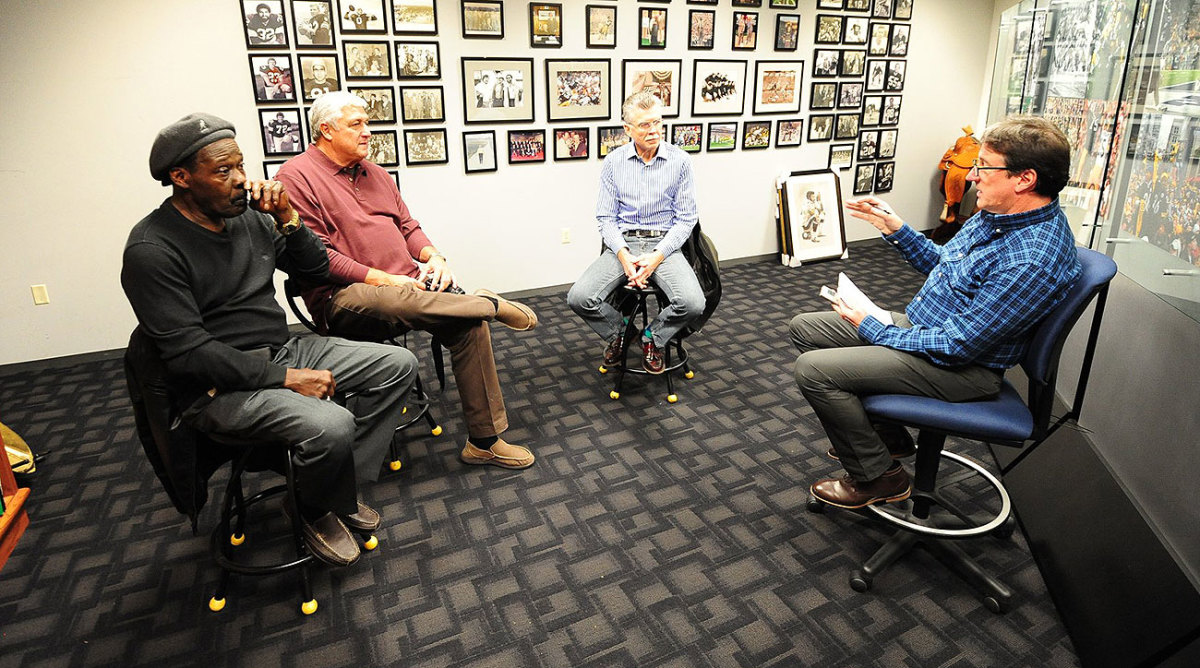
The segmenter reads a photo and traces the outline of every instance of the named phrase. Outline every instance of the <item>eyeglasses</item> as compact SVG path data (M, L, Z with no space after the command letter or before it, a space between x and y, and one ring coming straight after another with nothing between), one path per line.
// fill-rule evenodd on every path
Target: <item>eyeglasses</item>
M661 120L659 121L653 121L643 122L632 126L643 132L647 132L653 129L657 129L662 128L663 124Z
M978 176L980 172L995 170L1008 170L1008 166L980 166L978 159L972 161L971 172Z

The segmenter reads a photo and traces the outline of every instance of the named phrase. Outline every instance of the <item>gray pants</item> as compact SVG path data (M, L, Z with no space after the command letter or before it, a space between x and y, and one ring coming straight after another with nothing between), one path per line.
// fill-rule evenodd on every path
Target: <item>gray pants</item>
M797 315L790 323L790 341L802 353L795 362L794 375L802 393L812 406L846 471L857 481L870 481L882 475L892 463L888 449L869 419L858 397L873 394L903 394L928 396L947 401L968 401L995 397L1000 390L1001 375L986 367L970 366L959 368L941 367L915 355L881 346L869 345L858 336L857 329L832 311ZM896 326L911 327L911 323L903 313L892 313Z
M304 505L345 515L356 512L357 480L376 481L400 417L401 405L416 379L417 362L414 355L404 347L344 340L336 337L292 337L273 358L274 363L290 368L306 368L332 371L337 397L353 391L358 394L344 407L335 402L305 396L284 388L220 392L210 399L204 397L184 411L183 418L199 430L250 440L293 444L297 493Z
M621 264L614 252L606 248L570 289L567 297L568 305L605 340L610 340L624 329L623 315L605 300L608 296L628 282ZM664 292L670 304L661 310L649 326L656 346L661 349L687 324L702 314L705 306L705 297L694 272L681 251L666 257L650 278L652 284ZM660 239L625 236L630 253L636 256L652 252Z

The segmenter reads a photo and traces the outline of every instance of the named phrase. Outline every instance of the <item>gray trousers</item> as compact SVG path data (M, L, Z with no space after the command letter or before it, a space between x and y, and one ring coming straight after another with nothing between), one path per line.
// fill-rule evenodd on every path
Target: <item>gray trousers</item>
M331 337L292 337L272 360L285 367L329 370L333 375L337 397L350 392L358 393L345 407L335 402L305 396L284 388L221 392L210 398L202 398L183 412L183 419L202 431L250 440L294 444L293 460L298 496L304 505L345 515L356 512L357 480L376 481L399 419L403 401L415 381L418 361L406 347L352 341Z
M624 329L623 315L605 300L608 296L628 282L621 264L614 252L606 248L570 289L567 296L568 306L605 340L610 340ZM657 348L664 349L669 340L690 322L701 315L705 307L705 297L694 272L680 250L665 258L650 278L650 282L665 293L669 304L659 312L649 326ZM653 251L660 239L625 236L630 251L635 257Z
M886 444L868 418L859 397L874 394L903 394L927 396L947 401L968 401L995 397L1000 389L1001 375L988 368L974 365L960 368L941 367L915 355L867 343L858 336L857 329L833 311L797 315L790 323L790 341L801 353L794 365L794 377L824 428L844 468L856 481L870 481L882 475L892 463ZM892 313L896 326L911 327L911 323L903 313Z

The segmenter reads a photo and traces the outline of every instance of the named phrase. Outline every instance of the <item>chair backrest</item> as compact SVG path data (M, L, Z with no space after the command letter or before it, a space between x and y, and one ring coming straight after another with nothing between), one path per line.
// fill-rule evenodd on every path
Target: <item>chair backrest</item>
M299 305L302 300L302 296L300 287L296 281L290 277L285 279L284 284L284 291L288 305L292 312L303 326L314 333L323 334L310 317Z
M1085 248L1076 248L1081 267L1079 277L1066 296L1035 329L1030 345L1021 366L1029 380L1029 408L1034 417L1035 439L1043 437L1048 426L1055 396L1058 365L1062 349L1068 335L1089 304L1095 299L1096 304L1077 388L1071 412L1065 417L1078 418L1109 285L1117 270L1115 262L1104 254Z

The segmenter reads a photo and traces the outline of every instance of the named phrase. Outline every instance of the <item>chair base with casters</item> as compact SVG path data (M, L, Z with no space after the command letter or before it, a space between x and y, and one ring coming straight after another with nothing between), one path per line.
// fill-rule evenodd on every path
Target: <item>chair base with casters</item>
M287 448L287 456L282 457L286 483L273 486L248 498L243 495L242 476L247 469L247 462L255 452L255 447L283 447L274 445L250 446L234 463L223 497L219 519L211 534L210 550L214 560L221 569L221 574L214 594L208 604L210 611L219 612L226 606L226 594L231 574L258 576L269 575L295 570L299 571L301 591L301 612L305 615L313 614L319 606L312 592L309 569L315 558L308 550L302 535L298 513L291 513L291 537L296 557L265 564L252 564L238 558L246 539L246 516L249 508L269 499L285 495L284 503L297 507L291 448ZM379 540L369 532L355 532L362 539L364 550L371 551L378 546Z
M624 346L621 364L615 368L616 376L610 398L616 401L620 396L625 373L651 375L638 364L633 369L629 365L629 347L641 339L640 333L648 327L647 298L651 296L661 297L662 293L652 288L640 288L627 286L622 288L625 292L620 303L626 307L620 309L628 318L624 333ZM682 337L677 335L668 342L664 350L664 374L667 384L667 401L675 404L678 400L671 373L682 368L685 379L692 379L695 375L688 365L688 355L682 344ZM599 368L599 373L606 374L611 369L603 364ZM637 324L639 314L642 322L640 329ZM671 351L673 346L676 353L673 361ZM627 304L633 304L631 309Z

